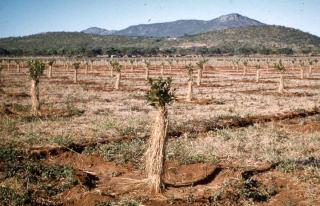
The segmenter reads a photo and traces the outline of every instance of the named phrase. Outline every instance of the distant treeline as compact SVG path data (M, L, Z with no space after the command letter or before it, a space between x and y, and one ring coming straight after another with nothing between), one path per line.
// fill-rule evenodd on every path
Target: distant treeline
M52 55L65 56L86 56L91 57L100 55L117 56L159 56L163 55L166 56L170 56L177 55L175 56L198 55L204 55L208 56L213 55L249 55L253 54L270 55L278 54L281 55L292 55L296 54L294 50L290 48L280 48L276 49L264 48L251 48L249 47L231 48L226 47L222 48L208 48L204 47L182 48L173 48L161 49L158 47L147 47L143 48L131 47L111 47L109 48L80 48L40 49L24 50L26 49L8 49L0 48L0 56L48 56ZM300 54L313 54L320 53L314 51L310 49L303 49Z

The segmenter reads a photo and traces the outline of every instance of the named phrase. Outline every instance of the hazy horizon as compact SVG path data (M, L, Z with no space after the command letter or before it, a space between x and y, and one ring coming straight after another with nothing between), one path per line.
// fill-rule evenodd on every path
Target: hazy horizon
M264 23L272 25L278 25L295 28L315 35L320 36L320 16L316 13L320 8L319 0L286 0L270 1L264 0L260 1L250 0L228 0L224 1L204 0L195 1L189 0L184 1L174 0L146 0L142 1L112 0L105 1L101 0L93 0L95 1L83 0L74 1L68 0L54 0L56 1L44 0L40 1L36 0L22 1L24 0L2 0L0 3L0 23L1 29L0 34L0 38L19 36L23 36L47 32L57 32L61 31L70 32L77 32L92 27L98 27L110 30L117 30L126 28L129 26L140 24L149 24L189 19L210 20L226 14L237 13Z

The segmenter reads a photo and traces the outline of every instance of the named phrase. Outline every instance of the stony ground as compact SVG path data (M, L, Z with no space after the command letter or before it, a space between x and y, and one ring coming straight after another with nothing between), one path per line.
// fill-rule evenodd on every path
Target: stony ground
M300 80L300 72L298 68L288 70L285 79L285 93L277 94L278 74L275 70L263 68L260 83L255 83L255 69L252 65L244 76L241 67L238 71L227 64L212 62L204 71L202 85L194 87L194 101L185 102L187 75L181 66L175 65L171 72L166 66L164 76L173 77L173 86L176 90L177 101L168 107L170 123L168 134L169 139L166 151L165 189L162 197L151 197L143 180L143 153L152 127L153 109L147 105L144 96L148 86L144 78L144 70L141 66L123 69L120 90L113 90L114 79L106 66L94 66L87 75L82 67L79 72L79 83L73 83L73 71L57 64L53 69L53 76L50 80L44 75L40 81L41 116L36 118L29 115L30 103L29 89L30 83L24 67L18 72L12 64L10 70L4 69L1 74L0 101L1 105L0 130L1 145L0 152L0 204L7 205L99 205L267 205L320 205L320 111L319 107L320 67L315 67L312 76ZM151 77L160 76L160 68L154 65L151 70Z

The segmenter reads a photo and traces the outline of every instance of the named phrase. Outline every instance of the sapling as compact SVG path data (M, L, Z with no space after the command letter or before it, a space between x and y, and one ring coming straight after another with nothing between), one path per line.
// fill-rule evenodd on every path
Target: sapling
M149 78L149 72L151 65L151 63L150 62L145 60L145 79L148 80Z
M90 59L90 69L92 72L93 68L94 60L92 59Z
M89 62L87 61L85 61L85 74L87 75L88 74L88 70Z
M9 60L11 59L7 60L7 68L9 72L10 70L10 66L11 60Z
M31 92L30 90L31 95L31 99L32 103L31 112L32 115L37 116L39 113L40 108L39 93L39 80L41 75L42 75L45 68L45 64L38 60L32 60L28 62L29 70L29 76L31 79Z
M110 76L113 77L113 69L112 64L113 60L110 60L109 62Z
M116 76L115 87L113 87L117 90L119 89L121 76L121 72L122 66L119 62L115 61L111 61L110 63L113 69L116 73Z
M283 77L286 70L284 65L283 64L281 60L279 60L279 62L274 64L274 66L278 71L280 75L279 82L279 86L278 91L279 93L283 93L284 89L284 77Z
M193 87L192 89L193 85L192 86L193 82L193 65L191 64L189 64L185 66L186 72L187 70L188 80L188 88L187 92L186 101L189 101L189 103L192 99L192 93Z
M172 67L173 63L172 60L168 60L169 68L170 72L172 72Z
M208 61L209 60L203 59L196 63L197 65L198 70L197 79L197 86L200 86L202 77L203 71L205 67L205 65Z
M309 68L308 77L311 77L312 76L312 72L313 66L312 68L313 62L312 60L309 60Z
M167 133L168 123L167 110L166 105L174 101L174 92L171 88L172 79L170 78L164 79L160 77L154 80L149 79L150 88L146 94L146 98L149 104L156 109L155 121L153 127L148 147L145 154L145 165L147 177L147 181L150 187L151 194L157 194L161 193L161 189L163 185L163 180L162 178L164 167L165 148L167 140Z
M80 67L80 63L79 62L75 62L74 64L73 62L74 72L74 83L77 83L78 70Z
M303 61L300 61L300 79L304 79L304 66L305 66Z
M245 60L243 63L243 76L246 76L247 73L247 69L248 61Z
M261 69L260 71L261 67L260 64L258 64L254 67L256 67L256 82L258 83L260 80L260 73Z
M55 60L50 60L48 63L49 66L48 77L49 78L53 77L52 76L52 69L53 65L55 62Z
M20 73L20 64L19 60L14 60L16 64L16 68L18 73Z
M132 73L134 70L134 59L130 59L129 62L130 60L131 68Z
M163 77L164 74L165 62L162 61L161 64L161 76Z

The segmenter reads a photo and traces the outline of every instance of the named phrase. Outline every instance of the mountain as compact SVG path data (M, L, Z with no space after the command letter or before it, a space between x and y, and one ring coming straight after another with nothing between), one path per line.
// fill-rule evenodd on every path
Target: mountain
M170 41L170 45L174 47L180 47L184 48L197 47L222 48L222 47L237 48L269 48L273 49L282 48L290 48L296 51L298 51L304 48L309 48L316 49L320 48L320 37L295 29L281 26L264 25L266 26L255 26L227 29L212 32L208 32L189 36L180 37Z
M266 25L260 22L241 15L240 14L232 13L233 14L224 15L209 21L199 20L179 20L171 22L160 23L148 24L143 24L131 26L125 29L111 32L112 35L131 36L159 37L180 37L186 35L191 35L206 32L234 28L253 26L261 26ZM99 28L92 29L90 28L81 32L100 35L109 35L110 31ZM108 31L106 33L100 31Z
M96 27L91 27L89 28L80 32L88 34L104 35L111 35L115 33L117 31L113 30L108 30Z
M75 55L83 54L87 51L100 48L102 53L114 54L121 53L128 54L136 49L138 55L140 51L145 50L144 54L150 54L161 53L161 51L169 51L178 54L187 52L192 53L199 51L218 51L224 53L234 54L251 53L259 53L263 54L270 53L311 53L311 52L320 54L320 37L296 29L280 26L263 25L265 26L253 26L227 29L174 38L152 37L133 37L110 35L105 36L99 35L87 34L79 32L51 32L22 37L13 37L0 39L0 48L13 54L19 55L24 54L29 55L42 54ZM150 48L156 48L154 51Z

